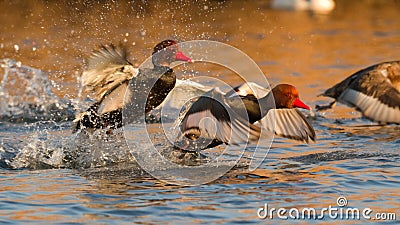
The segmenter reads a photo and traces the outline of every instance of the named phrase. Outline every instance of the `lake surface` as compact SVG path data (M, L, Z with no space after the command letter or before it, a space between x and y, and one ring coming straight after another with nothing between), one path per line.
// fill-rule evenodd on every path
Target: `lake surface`
M141 170L118 132L111 137L85 138L72 133L71 125L75 113L82 111L90 104L90 93L83 92L79 82L85 56L102 43L122 43L130 50L130 61L139 66L150 54L154 45L163 39L170 38L182 41L203 40L220 41L240 49L256 62L272 86L278 83L291 83L299 89L301 99L311 106L328 103L332 100L316 95L355 72L372 64L399 59L400 41L399 1L353 1L339 0L333 12L323 15L302 11L286 11L271 9L268 1L207 1L199 3L177 2L158 3L143 1L133 3L122 1L113 3L85 1L81 3L68 3L25 1L3 2L0 11L0 76L2 80L0 91L0 210L0 224L44 223L73 224L130 224L134 222L146 224L161 223L181 224L196 223L338 223L380 223L385 220L333 220L327 215L321 220L286 220L277 218L262 220L256 215L260 207L292 209L338 207L338 197L347 199L347 208L372 209L371 218L376 217L376 213L395 213L398 220L385 222L398 225L400 201L400 127L395 125L380 126L363 118L355 110L342 105L309 118L317 133L317 142L308 144L300 143L282 138L275 138L270 149L268 143L259 147L269 152L263 163L254 172L241 165L235 167L218 179L197 186L181 186L158 180ZM185 71L198 71L201 75L215 78L235 86L242 80L225 69L213 65L199 66L195 64L178 67L177 74L181 80L194 75ZM155 124L147 128L157 135L161 131ZM141 133L137 132L139 142Z

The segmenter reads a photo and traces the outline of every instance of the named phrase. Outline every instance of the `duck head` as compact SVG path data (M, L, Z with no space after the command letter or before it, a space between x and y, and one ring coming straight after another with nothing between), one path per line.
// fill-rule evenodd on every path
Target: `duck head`
M295 108L295 107L299 108L303 108L308 110L312 109L311 108L300 100L299 95L297 89L293 86L289 84L279 84L272 89L272 92L274 96L275 100L276 108Z
M179 49L177 45L177 42L173 40L164 40L155 46L152 55L152 61L154 66L169 66L172 62L179 61L193 62L193 60L182 53Z

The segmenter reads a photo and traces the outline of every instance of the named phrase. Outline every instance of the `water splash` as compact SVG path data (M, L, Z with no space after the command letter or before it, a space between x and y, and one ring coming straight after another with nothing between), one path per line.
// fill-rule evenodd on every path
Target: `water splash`
M0 100L4 103L0 107L0 168L7 169L31 169L36 170L54 168L78 169L89 174L93 171L106 174L111 170L117 173L121 169L125 171L127 164L133 175L139 175L143 173L126 144L125 138L121 130L115 130L111 135L104 130L100 130L90 133L82 130L72 134L71 125L75 112L85 110L89 102L77 100L82 96L82 88L78 88L77 99L60 98L51 90L55 87L49 79L46 73L38 69L26 66L12 59L2 59L0 63L1 68L0 73ZM153 139L155 145L159 147L161 153L175 162L192 162L198 158L190 154L185 155L181 152L170 152L171 147L165 139L164 134L156 129ZM179 105L176 101L183 101L190 95L198 92L202 93L210 87L195 86L189 81L178 81L176 94L172 93L173 98L167 103L169 109L180 110L173 108ZM167 109L164 116L158 111L151 115L157 122L161 116L168 117L171 113ZM143 135L137 134L137 144L142 142ZM217 162L216 166L226 165L222 162ZM164 117L163 122L167 121L172 120ZM214 152L210 152L207 156L213 156ZM165 168L153 168L158 171ZM185 94L181 94L182 90L186 90Z
M54 86L46 73L38 69L23 65L19 62L11 59L1 59L0 66L3 71L0 74L0 100L4 103L0 105L0 168L15 169L80 168L90 168L105 167L123 161L130 160L129 155L123 147L122 138L110 141L110 137L97 133L93 135L81 134L71 134L71 121L74 117L76 109L84 108L86 103L70 99L58 97L52 90Z
M40 169L59 168L80 169L107 168L123 162L134 163L136 162L129 152L122 134L117 132L113 134L106 134L106 131L99 131L92 134L81 132L72 134L70 128L70 122L60 124L53 121L42 121L24 125L22 131L17 131L16 126L22 127L20 124L13 124L8 127L14 130L8 134L0 133L0 168L15 169L32 169L36 170Z
M2 77L0 84L0 100L2 103L0 106L0 121L24 122L45 121L49 120L56 121L69 120L74 117L75 111L70 100L57 97L52 90L52 84L46 73L38 69L23 65L21 63L11 59L0 59L0 66L3 70Z
M80 132L73 134L65 146L64 153L64 166L71 168L75 168L79 169L86 168L97 168L102 167L106 168L110 166L124 162L128 162L135 163L135 160L129 152L123 134L119 129L110 134L103 130L99 130L92 134L84 132Z
M62 149L62 145L60 143L63 139L63 135L57 134L64 131L60 124L50 121L41 121L21 126L21 124L16 123L2 124L2 127L0 135L1 144L0 151L0 164L1 168L16 169L28 168L33 169L40 169L60 167L60 161Z

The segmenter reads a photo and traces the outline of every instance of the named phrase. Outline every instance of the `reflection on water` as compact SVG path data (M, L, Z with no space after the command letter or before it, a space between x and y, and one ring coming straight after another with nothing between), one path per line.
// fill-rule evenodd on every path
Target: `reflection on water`
M362 208L369 207L376 212L396 212L399 218L400 196L399 191L399 126L379 126L363 118L352 109L340 105L334 109L310 118L317 132L317 142L307 145L281 138L275 139L267 158L258 170L250 172L244 167L238 166L222 177L208 184L191 187L179 187L160 182L141 170L134 162L122 138L105 138L101 135L89 139L70 134L71 115L85 108L90 102L77 84L82 68L83 59L99 44L121 42L129 47L131 61L138 65L148 57L154 44L165 38L174 38L180 40L207 39L221 41L239 48L256 61L272 85L283 82L295 84L306 103L312 105L329 103L330 99L315 96L359 69L380 62L398 59L400 28L398 17L400 6L398 1L353 1L337 0L335 9L328 15L318 15L305 11L282 11L269 9L269 1L243 2L239 1L169 2L128 1L110 2L85 1L69 3L25 1L3 2L0 8L0 59L11 58L23 66L8 71L3 59L1 68L0 145L0 223L40 223L54 221L69 223L127 224L132 222L151 223L208 222L219 223L240 222L259 223L257 209L267 203L272 207L321 207L336 206L336 198L343 194L348 200L348 206ZM202 70L198 64L179 69L178 78L190 76L183 70L192 70L201 75L212 76L234 85L242 81L225 70L212 65ZM362 221L339 221L341 223L366 222ZM64 157L66 153L71 153L67 161ZM32 93L26 87L34 88ZM61 113L54 117L54 111Z

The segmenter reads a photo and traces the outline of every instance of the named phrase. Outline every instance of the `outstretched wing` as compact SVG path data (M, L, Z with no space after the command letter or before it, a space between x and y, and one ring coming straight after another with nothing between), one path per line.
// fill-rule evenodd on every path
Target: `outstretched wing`
M312 126L302 113L297 109L271 109L263 119L262 118L261 124L268 130L275 133L277 135L288 138L301 141L308 143L310 139L314 141L316 136L315 132Z
M94 51L90 57L87 62L87 69L83 72L82 77L82 85L95 93L95 99L100 100L112 90L118 86L126 81L128 81L134 77L139 73L138 69L133 67L131 63L127 60L127 56L126 49L121 46L116 47L111 44L109 45L104 45L98 50Z
M333 87L324 92L324 96L332 97L336 99L340 102L356 108L363 113L364 116L374 121L381 123L395 123L400 124L400 61L380 63L361 70L355 73L343 81L337 84Z
M387 63L384 63L374 66L369 70L358 72L358 79L353 82L338 98L339 101L355 107L362 112L364 116L380 123L396 123L400 124L400 63L396 62L391 62Z
M386 98L382 100L383 96L377 97L379 98L367 95L362 92L349 88L344 91L340 98L340 101L357 108L357 110L361 111L364 116L374 121L381 123L395 123L400 124L400 93L392 89L387 91L392 93L389 97L393 100L389 103ZM397 104L397 106L394 105Z
M258 126L251 124L237 112L231 108L224 98L224 94L217 88L215 88L201 96L192 104L182 120L180 127L182 134L190 139L204 138L210 140L217 140L224 143L235 144L246 143L252 140L256 140L259 138L261 130Z

